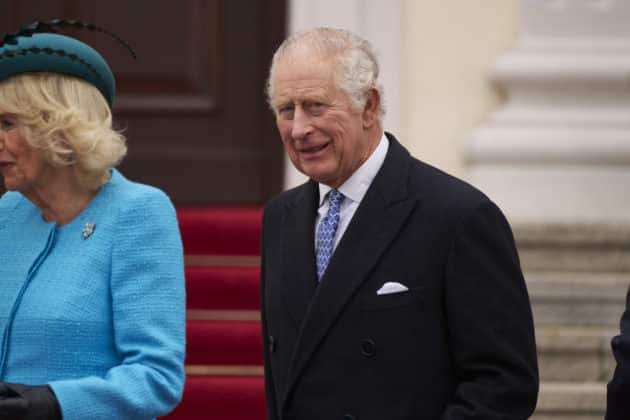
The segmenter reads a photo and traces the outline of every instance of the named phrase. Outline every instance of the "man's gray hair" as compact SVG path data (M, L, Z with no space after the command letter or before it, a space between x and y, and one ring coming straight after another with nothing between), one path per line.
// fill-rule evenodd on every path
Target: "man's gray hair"
M344 92L350 100L353 110L362 111L366 103L370 90L374 89L378 91L380 99L380 103L378 115L380 121L385 112L383 87L378 80L379 68L377 57L372 45L366 40L346 30L321 27L307 30L293 34L282 43L273 56L267 87L267 97L270 104L274 94L273 77L277 64L294 50L305 47L325 58L329 57L335 59L334 80L337 88Z

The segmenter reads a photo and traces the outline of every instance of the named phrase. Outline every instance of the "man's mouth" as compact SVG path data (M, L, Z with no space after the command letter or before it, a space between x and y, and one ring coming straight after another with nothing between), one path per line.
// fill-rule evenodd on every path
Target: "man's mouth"
M311 154L316 153L322 150L328 146L330 144L328 143L322 144L324 145L314 147L306 148L305 148L299 151L302 153L304 153Z

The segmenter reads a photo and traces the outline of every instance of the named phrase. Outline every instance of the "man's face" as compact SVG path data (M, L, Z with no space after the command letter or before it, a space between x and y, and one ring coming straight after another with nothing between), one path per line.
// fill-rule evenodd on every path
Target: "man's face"
M274 89L271 100L276 116L276 123L287 154L296 168L301 172L318 182L337 188L346 181L367 158L375 146L371 144L364 124L365 112L352 110L347 95L335 87L333 79L334 62L330 59L323 59L314 54L294 52L277 63L273 77Z

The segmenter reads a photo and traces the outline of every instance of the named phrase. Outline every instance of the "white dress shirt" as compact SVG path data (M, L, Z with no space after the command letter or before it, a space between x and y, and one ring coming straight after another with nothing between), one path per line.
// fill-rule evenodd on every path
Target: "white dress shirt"
M341 205L340 212L340 220L336 231L333 245L333 249L335 249L343 235L362 200L376 175L380 169L385 159L389 145L387 138L383 133L378 145L369 157L337 190L343 194L345 198ZM315 221L315 244L317 237L319 222L326 215L329 205L327 198L328 193L333 189L325 184L319 183L319 204L318 215Z

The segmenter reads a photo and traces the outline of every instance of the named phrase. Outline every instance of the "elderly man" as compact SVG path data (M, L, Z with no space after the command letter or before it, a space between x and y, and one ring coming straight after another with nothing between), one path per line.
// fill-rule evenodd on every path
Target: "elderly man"
M411 157L406 149L381 126L383 95L378 79L378 63L369 43L346 31L322 28L299 33L286 40L275 53L268 82L268 94L282 142L294 166L311 180L271 200L264 211L262 248L262 310L268 419L296 420L525 419L532 414L537 400L538 378L533 322L528 297L510 227L496 205L475 188Z

